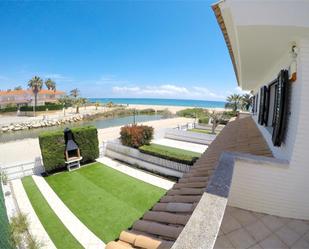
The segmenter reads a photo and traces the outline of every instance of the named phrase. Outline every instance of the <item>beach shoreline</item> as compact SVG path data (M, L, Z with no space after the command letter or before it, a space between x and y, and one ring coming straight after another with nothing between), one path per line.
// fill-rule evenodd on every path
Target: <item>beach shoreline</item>
M162 105L158 105L150 104L152 105L136 104L127 104L126 107L135 109L137 110L148 109L148 108L156 110L156 111L161 110L168 109L171 113L175 114L179 111L190 108L201 108L206 109L210 111L223 111L227 110L225 108L213 107L212 108L208 107L204 107L188 106L174 106Z

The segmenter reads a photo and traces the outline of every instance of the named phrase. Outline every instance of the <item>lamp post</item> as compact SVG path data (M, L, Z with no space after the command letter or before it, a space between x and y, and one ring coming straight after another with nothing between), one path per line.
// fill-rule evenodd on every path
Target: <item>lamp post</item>
M135 118L136 113L136 109L133 109L133 125L137 124L136 123L136 116Z

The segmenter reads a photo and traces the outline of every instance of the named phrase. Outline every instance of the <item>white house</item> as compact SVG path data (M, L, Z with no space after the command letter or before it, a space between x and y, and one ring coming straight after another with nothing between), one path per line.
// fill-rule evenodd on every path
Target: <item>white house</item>
M251 194L252 204L246 203L243 199L231 200L233 204L256 211L261 211L282 216L297 218L309 219L309 199L305 193L309 192L309 128L309 118L308 114L309 104L309 1L278 1L274 0L264 1L254 1L224 0L212 6L223 33L233 63L239 86L243 89L252 91L254 95L253 117L273 153L276 158L285 160L286 164L282 167L261 168L257 165L249 169L255 179L247 178L245 169L239 177L247 179L247 181L242 180L242 184L248 186L247 193ZM241 186L234 186L241 191ZM261 182L256 180L261 177Z

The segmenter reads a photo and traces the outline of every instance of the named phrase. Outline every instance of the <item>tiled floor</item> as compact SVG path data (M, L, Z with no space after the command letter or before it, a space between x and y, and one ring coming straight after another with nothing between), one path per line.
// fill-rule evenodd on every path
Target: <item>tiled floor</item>
M231 207L227 207L222 223L219 235L216 241L214 249L285 249L289 248L292 249L309 249L309 221L283 218L275 216L258 213Z

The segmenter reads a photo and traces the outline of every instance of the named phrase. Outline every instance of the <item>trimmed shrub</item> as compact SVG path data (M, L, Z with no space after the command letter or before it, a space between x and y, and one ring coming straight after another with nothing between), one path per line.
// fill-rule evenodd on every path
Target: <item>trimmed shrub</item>
M175 148L161 145L153 144L149 145L146 145L139 147L139 151L143 153L147 154L161 158L176 162L189 165L193 165L195 162L200 156L200 154L198 153L193 152Z
M121 128L120 137L121 143L126 146L137 148L143 145L149 145L153 137L153 127L140 125L133 125L131 126L125 126Z
M65 142L64 135L63 131L54 131L50 132L45 132L39 135L39 142L44 165L45 169L46 172L50 172L61 168L65 166Z
M53 131L51 132L45 132L39 135L39 139L40 147L44 165L46 172L52 172L60 169L65 167L65 146L64 131ZM97 131L96 127L92 126L87 126L85 127L77 127L71 129L74 137L75 141L79 147L81 155L83 158L81 162L86 163L93 161L99 157L99 144L97 135Z
M61 110L63 109L63 105L55 104L51 104L53 105L46 105L40 106L36 106L36 111L46 111L47 109L50 110ZM29 111L33 111L33 106L22 106L20 109L20 111L24 112Z
M93 161L99 157L99 145L96 127L92 126L87 126L85 127L79 127L73 128L71 129L73 133L74 139L75 141L79 147L81 155L83 158L81 163L85 163Z
M15 106L11 107L7 107L0 109L1 114L2 113L7 112L17 112L18 108Z

